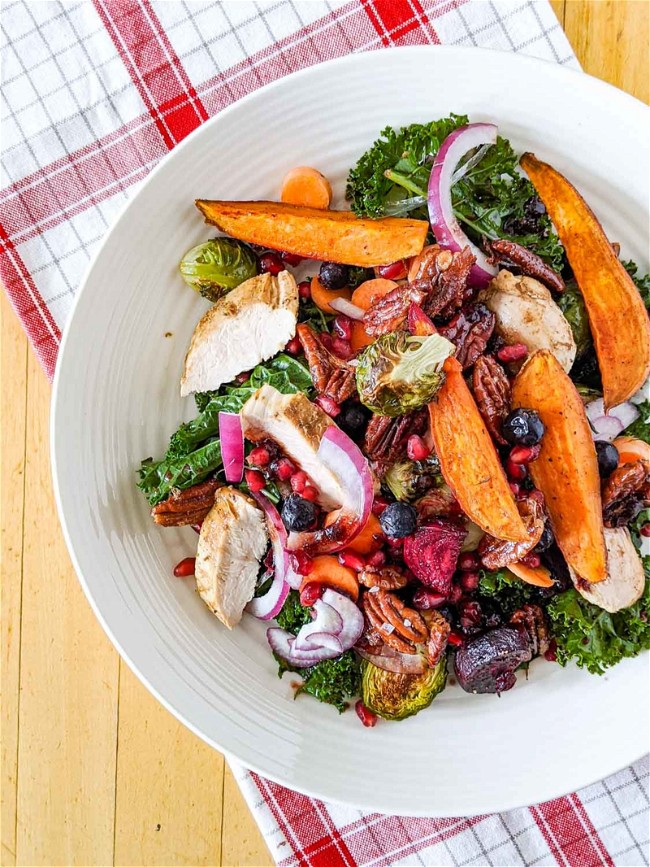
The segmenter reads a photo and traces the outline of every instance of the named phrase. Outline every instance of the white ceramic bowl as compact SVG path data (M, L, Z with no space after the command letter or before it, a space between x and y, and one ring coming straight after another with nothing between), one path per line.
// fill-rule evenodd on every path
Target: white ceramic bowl
M518 150L532 150L566 174L583 192L625 254L647 266L648 115L641 103L595 79L535 60L472 49L424 47L355 55L290 76L245 98L204 125L180 145L154 171L109 233L84 282L61 349L54 393L52 426L54 478L66 539L82 585L100 621L127 663L165 706L204 740L277 782L312 795L389 813L412 815L466 815L498 810L551 798L611 773L645 753L648 735L647 656L626 662L601 678L541 662L533 665L528 679L503 696L470 696L450 686L430 709L405 722L364 729L353 712L344 715L307 697L293 701L289 675L280 681L260 623L247 616L232 634L220 625L196 595L192 583L172 577L173 564L195 551L196 535L190 530L155 528L135 483L140 458L161 455L180 420L193 416L193 401L179 399L179 373L190 335L207 305L177 275L178 260L187 249L212 234L194 207L194 198L274 199L284 173L295 164L315 165L328 175L341 202L347 170L385 126L435 119L452 111L495 122Z

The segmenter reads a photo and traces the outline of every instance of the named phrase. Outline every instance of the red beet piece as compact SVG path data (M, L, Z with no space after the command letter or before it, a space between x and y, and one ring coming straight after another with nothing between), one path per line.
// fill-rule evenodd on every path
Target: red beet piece
M403 552L405 563L423 584L445 595L449 593L453 575L456 569L461 547L467 531L453 523L440 519L434 519L405 539Z

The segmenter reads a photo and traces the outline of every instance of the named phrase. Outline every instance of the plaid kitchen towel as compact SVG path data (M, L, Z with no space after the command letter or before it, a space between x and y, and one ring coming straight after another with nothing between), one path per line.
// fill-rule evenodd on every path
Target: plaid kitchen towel
M62 330L89 259L127 198L137 192L138 184L171 148L209 117L247 93L296 69L353 52L415 44L473 45L523 53L575 67L577 62L547 0L311 0L304 2L154 2L148 0L42 0L38 2L2 2L2 42L2 174L0 180L0 278L48 375L53 373ZM466 865L639 865L648 863L648 763L641 762L607 780L553 802L500 815L438 820L398 818L362 812L306 798L236 767L236 776L277 861L283 865Z

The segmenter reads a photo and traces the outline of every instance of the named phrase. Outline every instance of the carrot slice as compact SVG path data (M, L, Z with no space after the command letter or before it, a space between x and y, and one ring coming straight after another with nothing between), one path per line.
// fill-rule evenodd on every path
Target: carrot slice
M619 463L635 462L640 459L647 460L650 464L650 445L641 440L632 437L625 436L614 439L613 444L617 449L619 453Z
M377 537L382 535L382 531L380 523L377 517L371 513L361 532L345 547L356 553L364 555L371 554L377 551L381 546L381 542ZM328 526L336 520L336 512L330 512L326 517L324 526Z
M312 568L309 574L304 576L300 588L301 592L309 583L318 583L349 596L354 601L358 601L359 591L359 586L355 571L339 563L337 557L330 555L322 555L314 558L312 562Z
M540 565L534 568L520 562L516 562L508 565L507 569L517 577L530 585L547 588L554 585L550 571L545 567Z
M350 301L352 293L350 289L346 287L338 290L330 290L325 288L320 281L318 276L313 276L311 283L311 298L318 308L329 314L335 314L338 312L331 307L329 302L338 298L343 298Z
M451 356L444 363L445 381L429 407L430 424L435 450L440 462L442 474L467 516L487 533L500 539L518 542L529 539L492 440L462 374L462 366Z
M357 352L374 342L375 338L368 335L361 321L356 321L353 323L350 344L353 352Z
M598 220L580 194L566 178L549 165L538 160L533 153L525 153L520 162L539 193L562 242L586 306L603 383L605 409L621 404L638 390L650 374L650 322L638 290L616 255Z
M283 180L281 190L281 201L284 203L320 209L325 209L329 208L332 196L332 188L327 178L319 171L311 167L301 166L292 169L286 174Z
M366 312L377 300L383 297L395 289L399 285L394 281L383 278L375 278L362 283L353 291L351 302Z
M589 424L582 400L573 383L552 353L547 350L538 350L524 365L515 379L512 391L512 406L536 410L545 426L539 458L530 464L529 469L533 482L543 494L556 541L568 564L580 578L593 583L605 580L607 572L598 462Z

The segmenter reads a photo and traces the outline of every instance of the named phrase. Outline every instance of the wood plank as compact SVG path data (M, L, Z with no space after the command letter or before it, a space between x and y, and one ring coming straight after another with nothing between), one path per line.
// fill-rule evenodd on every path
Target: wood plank
M224 814L222 844L222 865L237 865L237 867L271 867L274 863L269 851L232 773L226 763L225 769L223 799L224 805Z
M550 0L551 5L557 17L559 22L562 26L564 25L565 11L565 0Z
M123 662L120 673L120 687L116 809L115 865L215 865L221 863L222 794L224 759L183 726L153 698Z
M118 679L118 658L83 595L68 557L56 513L49 464L49 412L50 386L31 352L28 367L28 400L25 475L25 525L20 690L18 777L18 812L16 858L18 864L106 865L112 863L113 851Z
M581 0L566 0L565 31L585 71L611 83L648 103L650 83L648 59L650 3L645 0L598 0L594 3Z
M2 420L0 450L0 573L2 577L1 598L2 665L0 710L1 740L1 822L2 848L1 863L6 866L15 864L18 739L18 728L23 528L24 480L27 391L27 340L4 292L0 289L0 416Z

